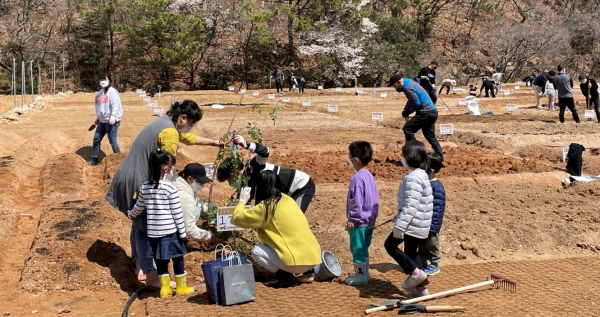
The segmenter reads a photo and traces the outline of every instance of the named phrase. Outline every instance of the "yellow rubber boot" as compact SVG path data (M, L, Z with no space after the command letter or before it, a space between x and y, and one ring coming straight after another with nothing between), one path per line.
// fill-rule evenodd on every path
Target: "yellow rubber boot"
M170 278L169 274L159 275L160 287L160 297L163 298L171 297L172 296L172 292L170 284Z
M186 281L187 272L183 274L175 276L176 284L176 295L181 295L190 294L194 292L194 288L190 287L187 286Z

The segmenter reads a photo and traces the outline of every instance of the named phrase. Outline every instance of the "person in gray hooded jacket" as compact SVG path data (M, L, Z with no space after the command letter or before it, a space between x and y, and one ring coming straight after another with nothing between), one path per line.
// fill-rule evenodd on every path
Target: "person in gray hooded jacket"
M417 250L419 245L428 237L433 214L433 192L427 172L428 168L428 156L424 144L416 140L411 140L402 147L402 163L409 171L402 180L398 192L398 213L395 218L393 230L385 241L384 246L389 255L395 260L409 277L402 284L403 292L406 297L415 297L424 296L429 294L427 287L429 283ZM404 252L397 247L404 242Z
M565 69L562 65L558 65L557 70L560 73L553 78L553 83L555 87L556 87L559 105L559 119L561 123L564 123L565 119L564 113L566 108L569 108L576 123L581 123L574 103L572 88L573 88L573 81L571 77L567 74Z

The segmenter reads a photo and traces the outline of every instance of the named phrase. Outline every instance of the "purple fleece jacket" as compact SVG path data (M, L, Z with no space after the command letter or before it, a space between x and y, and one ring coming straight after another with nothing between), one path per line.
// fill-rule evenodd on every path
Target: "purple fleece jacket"
M378 214L379 205L378 198L378 191L376 183L370 171L366 170L362 170L355 173L350 182L347 200L347 207L346 212L348 220L358 227L369 227L374 225Z

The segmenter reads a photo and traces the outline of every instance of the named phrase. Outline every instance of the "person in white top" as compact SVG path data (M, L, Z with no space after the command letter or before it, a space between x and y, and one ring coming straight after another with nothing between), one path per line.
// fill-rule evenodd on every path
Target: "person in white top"
M427 172L429 165L428 156L424 144L416 140L412 140L403 145L401 161L403 166L409 171L400 183L398 194L398 212L395 218L393 230L385 241L384 246L389 255L395 260L409 277L402 284L403 292L406 297L417 297L429 294L427 287L429 283L417 250L419 245L428 238L433 214L433 192ZM404 252L397 247L404 242Z
M454 89L455 84L456 86L456 81L454 80L449 79L445 79L440 82L440 88L438 94L440 96L444 88L446 88L446 95L448 95L451 88Z
M500 87L502 82L502 78L504 74L505 73L501 73L497 72L492 74L492 78L496 84L495 93L497 95L498 95L499 87Z
M208 183L212 183L211 179L207 177L205 168L202 164L192 163L187 165L180 173L175 182L176 187L180 197L186 231L188 237L195 240L209 242L212 244L218 244L222 241L210 231L202 229L197 226L197 222L201 219L206 219L209 211L217 206L203 201L196 195Z
M184 256L187 252L183 239L187 238L183 217L180 198L177 189L173 183L175 168L175 157L167 151L157 149L151 152L149 159L149 179L143 183L139 191L138 197L133 209L128 212L128 218L133 219L145 212L147 216L147 227L148 247L145 254L141 255L155 260L160 283L160 297L168 297L172 296L168 266L172 259L176 282L176 294L180 295L194 293L194 288L186 286L186 278L187 274L184 270Z
M104 74L99 77L99 84L101 88L98 92L95 99L95 103L96 121L95 119L96 130L94 134L91 160L87 163L91 165L97 165L101 142L105 135L107 135L114 153L121 153L119 145L117 141L117 133L123 114L123 110L118 91L111 85L111 81L109 75Z

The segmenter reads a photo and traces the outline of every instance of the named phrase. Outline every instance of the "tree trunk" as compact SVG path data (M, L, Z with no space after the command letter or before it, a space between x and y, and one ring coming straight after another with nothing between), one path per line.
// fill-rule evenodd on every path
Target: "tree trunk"
M288 31L288 59L291 59L294 63L294 68L296 65L295 66L294 50L294 30L293 25L294 21L294 17L292 14L288 14L287 33ZM289 0L288 2L291 7L293 4L293 0Z

